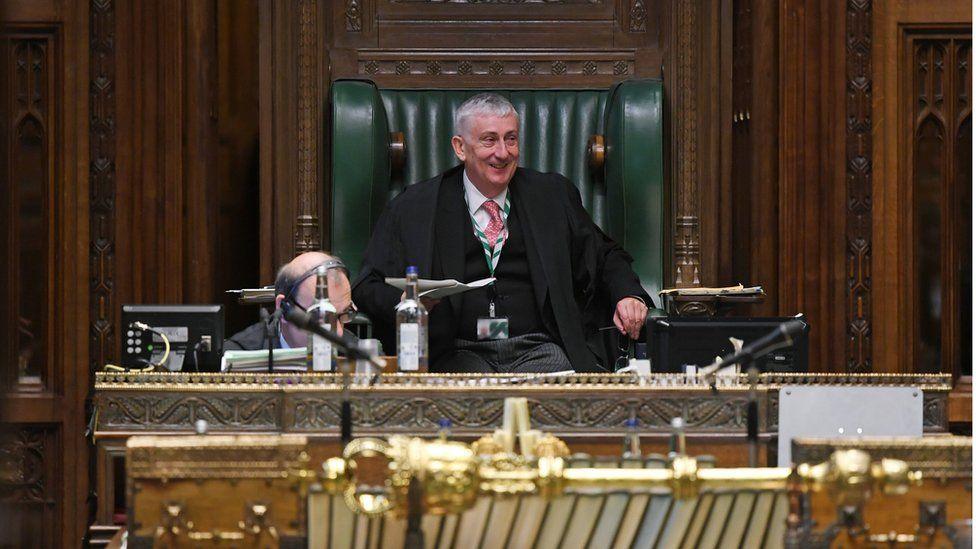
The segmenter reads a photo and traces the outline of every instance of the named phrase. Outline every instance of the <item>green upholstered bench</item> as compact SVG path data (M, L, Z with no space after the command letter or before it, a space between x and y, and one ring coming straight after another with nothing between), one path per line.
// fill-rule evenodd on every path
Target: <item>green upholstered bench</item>
M571 179L580 190L583 203L597 224L633 256L635 270L647 292L656 299L663 283L664 261L663 90L660 80L629 80L603 90L492 90L509 98L520 114L520 165L545 172L558 172ZM333 83L331 95L331 197L327 206L331 211L331 250L346 262L356 275L374 225L387 202L408 185L432 177L458 163L450 147L455 109L472 94L490 90L381 89L369 80L340 80ZM591 169L587 144L594 135L603 135L605 155L602 166ZM402 158L402 169L391 161L391 135L402 131L404 148L392 147Z

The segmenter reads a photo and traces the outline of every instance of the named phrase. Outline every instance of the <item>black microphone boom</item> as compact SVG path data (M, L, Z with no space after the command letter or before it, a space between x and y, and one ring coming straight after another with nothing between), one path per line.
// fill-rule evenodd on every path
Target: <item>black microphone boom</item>
M301 329L318 335L328 340L352 358L356 360L364 360L368 361L380 369L384 368L386 364L385 360L378 357L372 356L362 350L351 340L339 335L335 332L324 328L316 322L311 321L308 314L302 312L295 307L291 307L284 314L287 321Z
M707 368L711 372L717 371L734 364L750 360L779 348L792 345L794 337L798 336L806 329L807 325L803 320L795 319L781 324L768 334L746 345L738 352L727 355L718 363Z

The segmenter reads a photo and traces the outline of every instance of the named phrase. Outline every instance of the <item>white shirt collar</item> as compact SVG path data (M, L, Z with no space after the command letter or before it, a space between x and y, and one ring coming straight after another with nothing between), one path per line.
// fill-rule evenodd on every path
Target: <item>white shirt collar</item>
M481 193L470 180L465 169L463 172L463 183L465 191L466 200L469 210L469 214L473 216L481 207L488 198ZM505 201L508 191L507 186L502 192L492 199L498 204L500 208L504 208Z

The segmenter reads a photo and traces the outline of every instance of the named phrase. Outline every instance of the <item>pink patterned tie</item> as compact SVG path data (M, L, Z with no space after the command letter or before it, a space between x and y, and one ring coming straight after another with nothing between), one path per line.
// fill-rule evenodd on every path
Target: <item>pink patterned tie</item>
M494 248L496 241L504 226L499 205L493 200L486 200L481 207L490 215L490 220L487 225L484 232L490 247Z

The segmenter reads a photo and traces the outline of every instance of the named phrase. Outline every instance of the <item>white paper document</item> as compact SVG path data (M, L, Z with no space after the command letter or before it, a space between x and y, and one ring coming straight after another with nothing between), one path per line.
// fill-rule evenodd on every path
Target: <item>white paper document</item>
M433 299L439 299L464 292L470 290L487 286L494 283L496 279L492 277L467 283L463 283L453 279L439 280L418 279L418 285L419 297L425 297ZM399 289L404 290L406 286L406 278L386 278L385 282Z

